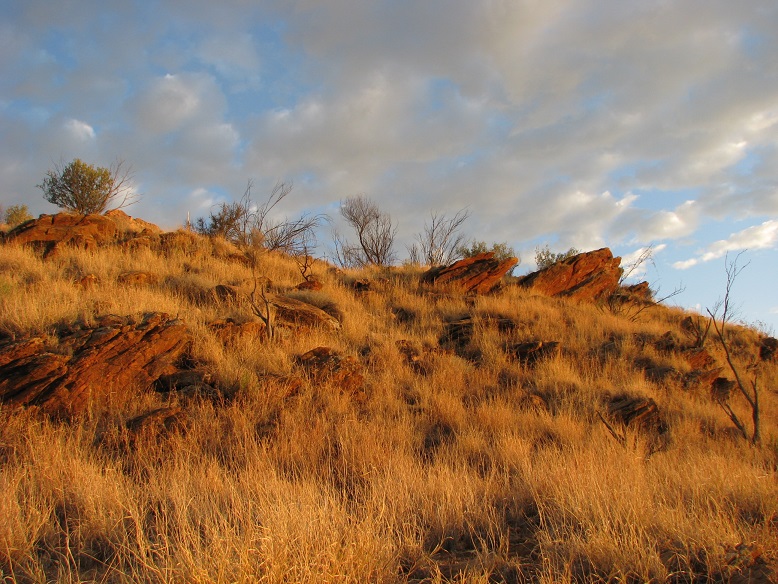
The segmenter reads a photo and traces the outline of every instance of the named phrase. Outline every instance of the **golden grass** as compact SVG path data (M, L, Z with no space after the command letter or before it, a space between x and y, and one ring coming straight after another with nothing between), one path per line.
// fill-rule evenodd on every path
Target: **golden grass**
M338 273L319 263L313 271L326 287L320 292L292 293L317 305L337 307L344 319L341 332L311 330L280 335L272 343L249 338L224 347L206 327L214 318L253 318L246 303L218 303L209 293L217 283L250 288L251 270L197 239L196 252L102 249L95 253L69 249L46 261L27 249L10 246L0 248L0 331L6 335L51 334L62 324L93 321L98 315L165 311L183 318L194 334L193 354L234 399L220 405L147 393L114 408L94 407L85 418L62 425L27 413L0 408L0 569L6 582L520 582L691 580L693 571L727 576L746 566L727 564L727 553L743 542L773 563L778 545L778 430L776 426L776 365L765 366L761 376L764 444L757 449L732 436L728 419L703 391L648 380L638 362L644 358L688 372L686 361L640 340L678 331L682 311L659 308L644 312L635 323L594 306L534 296L512 286L495 295L469 299L418 284L419 269ZM267 375L303 375L293 357L322 344L358 357L365 367L365 396L353 396L328 383L306 382L291 396ZM597 418L608 396L621 393L654 398L671 427L669 445L656 453L641 433L629 431L626 447L616 442ZM175 402L187 411L187 429L149 442L130 442L124 423L132 416ZM471 354L459 355L437 349L445 322L467 315L476 317ZM293 261L279 254L261 256L259 271L278 293L290 292L301 279ZM504 345L531 339L560 341L563 351L531 368L506 356ZM397 348L400 339L428 349L423 370L413 368ZM140 288L120 283L119 274L133 269L154 273L157 282ZM757 335L741 330L737 346L741 357L754 349ZM487 316L512 318L516 328L500 332ZM356 293L351 283L362 277L375 282L372 292ZM101 280L84 290L75 282L90 272Z

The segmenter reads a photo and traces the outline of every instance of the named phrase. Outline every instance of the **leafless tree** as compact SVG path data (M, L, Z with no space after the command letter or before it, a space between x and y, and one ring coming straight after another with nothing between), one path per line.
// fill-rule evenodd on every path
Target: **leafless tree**
M340 211L341 215L355 231L358 239L358 244L351 243L341 237L337 231L334 232L336 262L345 267L386 266L391 264L395 258L393 248L397 229L388 213L382 212L376 203L361 195L341 200Z
M412 263L431 265L447 265L461 257L460 249L465 245L465 237L459 232L462 225L470 215L466 209L460 209L452 218L448 219L445 214L431 213L430 223L425 222L424 232L416 235L417 241L408 249L410 257Z
M753 368L754 375L749 388L744 382L740 371L734 361L730 342L727 333L727 328L733 317L731 302L731 293L732 287L737 277L748 265L738 266L738 261L745 250L737 254L734 260L730 260L728 254L725 261L725 266L727 278L724 298L717 303L712 310L706 309L711 319L716 336L725 354L728 365L735 378L736 386L749 405L752 417L753 431L750 442L755 445L761 443L759 393L758 386L758 372L755 362ZM739 418L730 405L728 400L730 392L726 391L713 395L746 440L748 437L748 433L745 425Z

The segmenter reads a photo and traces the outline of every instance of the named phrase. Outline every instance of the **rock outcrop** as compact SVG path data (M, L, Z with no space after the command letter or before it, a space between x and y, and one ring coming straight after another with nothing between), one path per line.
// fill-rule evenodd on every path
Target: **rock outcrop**
M621 274L620 257L614 257L608 247L593 251L582 253L525 276L518 281L519 285L545 295L566 297L586 301L599 301L607 299L617 291Z
M52 215L42 215L37 219L22 224L7 234L5 241L26 245L32 245L42 249L45 255L52 255L56 247L66 245L89 249L94 249L98 246L114 240L118 232L115 222L103 215L92 214L88 215L79 215L63 213Z
M500 281L511 269L517 265L519 260L514 257L500 261L495 258L494 252L488 252L458 261L448 266L432 268L425 273L422 278L424 282L440 285L451 285L460 289L466 293L479 294L486 294L495 288Z
M314 383L322 383L326 382L338 387L344 391L350 393L358 392L364 384L363 368L357 359L352 356L347 356L329 347L318 347L298 356L297 361L306 371Z
M176 371L176 364L185 352L190 342L190 333L184 324L163 313L150 313L137 323L130 318L104 317L96 328L78 328L63 332L53 347L39 337L0 345L0 401L11 406L34 406L55 417L68 417L82 414L91 399L110 400L117 395L149 387L161 376Z
M289 297L277 295L273 295L268 299L274 308L275 312L276 325L286 326L294 328L307 327L319 327L333 331L341 329L341 325L337 318L314 305Z

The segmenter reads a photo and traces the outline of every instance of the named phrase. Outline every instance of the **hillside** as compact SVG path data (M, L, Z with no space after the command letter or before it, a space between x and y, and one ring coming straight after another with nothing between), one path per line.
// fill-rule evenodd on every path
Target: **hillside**
M466 293L454 277L432 276L419 267L344 271L314 260L304 285L301 262L279 253L260 253L254 270L238 247L184 231L168 233L122 214L90 220L55 218L33 238L11 233L0 247L0 566L3 582L735 582L776 582L778 567L778 376L774 343L756 330L731 325L726 346L747 390L757 381L762 443L753 446L751 408L736 386L721 343L702 316L651 303L640 289L612 293L608 283L619 263L603 250L568 260L571 273L589 263L590 277L575 289L544 283L542 274ZM747 440L732 422L726 408L744 424Z

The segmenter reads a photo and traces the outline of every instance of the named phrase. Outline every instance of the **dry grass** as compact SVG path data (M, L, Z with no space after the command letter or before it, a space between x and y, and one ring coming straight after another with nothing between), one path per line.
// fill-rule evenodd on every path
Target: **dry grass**
M95 406L84 419L61 425L21 411L0 410L0 569L5 582L471 582L694 581L694 574L708 573L723 581L749 563L731 556L741 542L773 563L778 545L778 429L776 425L776 365L766 366L761 376L764 444L757 449L732 436L728 419L704 391L648 380L640 364L646 360L687 373L690 366L676 354L659 351L650 341L670 330L678 336L682 311L659 308L644 312L635 323L595 307L534 296L512 286L495 295L470 299L421 287L414 269L339 274L320 264L313 269L325 290L292 294L342 315L343 330L292 332L269 342L247 339L224 347L205 326L216 318L252 319L245 304L215 302L209 290L219 283L251 287L251 270L198 240L185 251L102 249L95 254L71 249L48 261L28 250L9 246L0 249L0 330L5 336L52 335L58 326L103 315L163 311L180 316L194 332L193 354L234 398L222 405L146 393L117 408ZM291 397L267 375L301 375L293 357L322 344L358 357L365 367L366 389L360 397L328 384L308 381ZM626 447L616 442L598 419L608 395L621 393L654 398L670 425L670 443L656 453L644 435L629 430ZM185 407L189 421L185 430L147 442L131 442L123 423L131 417L167 403L166 398ZM532 339L560 341L561 354L530 368L507 356L505 345ZM301 279L293 261L271 253L260 258L260 271L276 292L289 292ZM468 315L476 318L470 347L460 354L437 347L446 322ZM121 272L149 271L157 281L141 288L118 283ZM395 342L410 341L423 350L423 368L408 363ZM741 358L754 350L757 334L743 329L736 341ZM83 290L76 282L89 273L99 277L99 284ZM513 330L502 330L489 318L497 315L515 322ZM356 292L353 281L370 278L372 291Z

